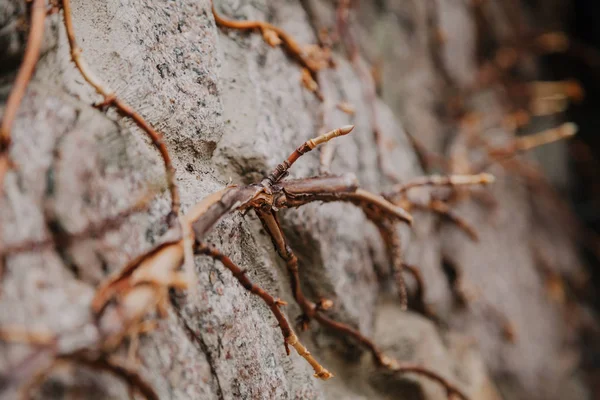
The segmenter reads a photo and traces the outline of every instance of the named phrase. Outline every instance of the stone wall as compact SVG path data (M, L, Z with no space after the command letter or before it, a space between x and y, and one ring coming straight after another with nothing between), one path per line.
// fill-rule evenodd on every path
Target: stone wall
M428 287L426 300L441 318L437 324L411 311L401 312L380 237L358 209L348 204L314 204L283 213L282 224L300 260L301 276L308 295L333 299L332 315L369 336L399 360L422 364L448 377L475 399L585 399L586 391L577 368L576 334L565 321L566 306L549 297L544 276L536 266L535 249L549 255L560 272L573 277L582 272L573 243L544 199L502 168L490 170L499 178L491 190L497 206L493 210L473 200L462 202L457 211L479 229L480 242L472 242L462 231L427 214L416 212L414 228L400 227L407 262L420 266ZM151 248L165 231L169 202L161 159L136 126L112 112L103 113L90 105L100 99L71 63L61 13L48 17L42 56L15 122L11 155L16 167L6 176L0 205L0 237L7 246L56 237L56 225L71 240L6 257L0 299L0 324L51 330L66 338L61 346L78 348L96 340L89 304L97 284L132 258ZM323 127L320 121L321 102L301 85L301 68L280 49L267 46L259 33L243 33L216 28L208 0L74 0L73 15L79 43L90 66L121 97L163 133L175 166L184 210L229 183L253 183ZM219 263L198 256L194 292L173 294L174 305L155 330L140 337L138 369L163 398L230 399L444 399L441 387L414 376L387 376L374 366L370 356L350 340L313 324L300 338L336 377L324 383L313 378L310 367L295 353L287 357L274 319L261 300L248 294ZM453 128L439 111L444 101L444 74L460 85L468 85L475 77L475 25L469 2L456 0L362 1L356 27L365 63L382 62L383 92L375 107L386 146L384 161L403 180L424 174L405 132L417 137L432 149L443 150ZM333 104L346 100L358 110L352 117L335 108L328 111L327 130L350 123L357 126L351 135L337 140L331 173L353 172L364 188L378 192L391 186L378 167L370 115L360 78L343 52L335 51L336 68L319 74L323 94ZM301 313L291 297L286 270L256 217L252 213L227 217L207 238L248 271L249 278L290 303L285 312L292 321ZM306 8L311 3L321 24L333 24L334 10L330 1L252 0L218 0L218 9L230 18L266 20L282 27L302 43L317 42ZM126 398L126 385L109 375L68 366L54 373L41 387L42 397L68 397L70 393L96 398ZM0 99L6 99L18 67L18 55L23 51L27 29L24 1L0 0L0 44ZM40 368L52 362L49 355L24 345L1 345L2 397L9 398ZM150 195L155 197L148 210L126 218L118 228L92 235L82 234ZM476 295L468 309L457 307L447 276L450 264L461 267L465 283ZM492 90L472 99L492 122L501 118L499 100ZM294 177L317 175L319 168L318 151L301 159L291 172ZM437 18L446 38L443 55L432 53L431 20ZM499 328L498 315L506 315L515 328L516 342L507 341ZM489 11L502 23L503 17L493 3ZM459 153L466 145L455 141L451 150ZM559 145L555 162L565 168ZM127 345L117 353L127 358Z

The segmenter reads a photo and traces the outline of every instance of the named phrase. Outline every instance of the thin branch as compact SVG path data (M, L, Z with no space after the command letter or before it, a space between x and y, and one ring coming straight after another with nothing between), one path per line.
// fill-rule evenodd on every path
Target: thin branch
M95 358L82 354L76 353L65 356L59 356L57 360L63 360L72 362L95 370L107 372L120 379L131 389L135 390L148 400L159 400L159 396L148 382L135 370L113 357L103 357Z
M406 364L397 364L390 368L391 371L404 374L409 373L413 373L427 378L436 382L445 388L448 400L452 400L457 397L464 400L468 400L468 397L457 387L440 375L422 366L411 364Z
M3 185L4 177L10 166L9 155L8 153L11 142L11 130L23 97L32 75L40 55L40 51L44 35L44 25L46 14L45 0L33 0L30 10L31 15L30 22L30 30L24 56L14 84L5 106L4 114L0 126L0 193Z
M50 365L40 370L22 387L20 399L27 400L34 398L34 391L39 388L55 369L71 364L77 365L100 371L107 372L120 379L132 390L136 391L142 395L146 400L158 400L159 397L152 387L138 372L119 361L115 358L106 356L94 357L89 355L84 352L77 352L69 354L57 355Z
M427 211L426 210L432 211L440 215L456 225L464 232L475 242L479 242L479 236L476 229L465 219L454 212L447 203L437 199L432 199L429 203L425 204L415 202L411 202L411 208Z
M290 277L291 288L295 299L303 312L301 319L305 325L313 318L325 327L352 338L370 351L378 365L387 368L390 372L413 373L421 375L437 382L444 386L450 399L455 395L465 400L468 399L461 391L438 374L421 366L401 364L386 356L382 352L370 339L364 336L357 330L345 324L335 321L324 315L317 305L306 298L301 288L298 266L298 259L288 245L274 212L255 209L265 229L271 237L275 248L281 258L285 261Z
M289 350L288 345L291 345L298 353L302 357L312 366L315 372L314 376L321 379L326 380L334 376L319 363L301 343L289 324L279 306L287 305L284 301L274 298L263 289L257 285L253 284L246 274L246 271L234 264L230 258L222 254L219 250L214 247L198 243L195 249L197 253L206 255L218 260L226 267L245 289L261 298L271 310L277 320L283 335L287 354L289 355Z
M403 263L403 271L407 273L412 276L415 282L416 286L415 292L413 297L415 301L411 304L411 308L420 313L430 318L435 321L437 321L438 317L425 300L426 296L426 286L422 275L419 269L415 266L407 263Z
M577 126L573 123L567 122L555 128L549 129L535 134L517 138L508 148L495 150L491 150L491 156L494 157L500 156L509 157L517 153L528 151L536 147L548 144L574 136L578 130Z
M223 17L217 11L213 0L212 3L212 11L216 24L222 27L239 30L260 30L265 40L272 48L281 44L287 51L290 56L300 63L301 66L309 70L313 76L320 70L326 68L330 65L330 55L327 50L315 45L302 46L286 32L282 29L269 23L261 21L245 21L231 20Z
M485 185L493 183L495 181L495 177L487 172L475 175L433 175L420 177L403 184L396 185L384 196L389 198L392 197L402 195L409 190L417 187L432 186L439 186L452 187L466 185Z
M317 146L339 136L347 135L349 133L354 129L354 125L347 125L329 132L307 141L300 146L292 153L288 157L284 162L276 166L276 167L267 178L268 182L271 184L275 184L285 177L293 164L304 154L311 151Z
M171 214L169 217L170 224L179 215L180 203L179 193L175 181L175 169L172 164L170 156L161 134L154 129L149 123L127 104L118 98L114 92L92 72L81 55L83 50L77 44L72 18L70 0L61 0L63 9L64 23L70 47L71 58L84 78L96 91L100 95L104 98L103 106L114 106L122 116L132 119L136 123L138 127L144 131L151 141L153 146L158 150L163 160L166 171L166 177L171 197Z

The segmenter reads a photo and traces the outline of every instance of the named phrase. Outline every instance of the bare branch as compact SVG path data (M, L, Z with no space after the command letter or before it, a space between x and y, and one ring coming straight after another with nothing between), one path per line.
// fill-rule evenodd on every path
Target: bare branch
M197 253L207 255L221 262L232 274L246 290L262 298L270 309L277 320L283 335L287 354L289 355L288 345L291 345L313 368L315 372L314 376L321 379L326 380L334 376L331 373L315 360L307 349L302 345L293 331L284 315L280 310L280 306L287 304L281 300L274 298L263 289L257 285L253 284L247 276L246 272L232 262L230 258L224 255L218 250L212 246L198 244L196 248Z
M71 13L70 0L61 0L63 9L64 22L70 48L71 57L76 66L84 78L96 91L100 95L104 98L103 106L114 106L120 114L133 120L139 128L144 131L151 141L153 146L159 151L165 165L167 181L171 197L171 213L169 220L171 224L179 214L180 202L179 193L175 181L175 169L172 164L170 156L161 134L154 129L149 123L127 104L118 98L114 92L92 72L81 55L83 50L77 44Z
M24 57L11 92L7 100L3 117L0 126L0 193L3 186L4 177L10 166L9 155L8 153L11 142L11 130L23 97L27 87L31 78L39 57L44 34L44 24L46 16L45 0L33 0L30 10L31 15L30 20L30 31Z

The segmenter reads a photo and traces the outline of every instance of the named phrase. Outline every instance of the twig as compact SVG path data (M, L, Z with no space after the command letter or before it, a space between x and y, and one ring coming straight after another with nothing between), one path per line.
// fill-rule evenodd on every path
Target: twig
M396 364L390 368L391 371L404 374L407 373L412 373L423 376L438 383L445 388L448 400L452 400L457 397L464 400L468 400L468 397L458 388L440 375L422 366L410 364Z
M314 74L320 70L329 66L330 62L330 57L329 52L317 46L302 46L286 32L280 28L267 22L259 21L240 21L227 19L221 16L217 11L213 0L212 3L212 13L218 26L239 30L260 30L265 41L272 47L282 44L290 56L300 63L301 66L309 70L315 79Z
M178 190L175 181L176 171L172 164L170 156L161 134L154 129L147 121L128 105L117 97L115 93L104 84L89 68L87 64L81 55L82 50L78 45L76 41L75 32L72 20L71 11L70 0L61 0L63 9L64 23L69 43L71 56L73 61L83 77L96 91L104 99L103 106L114 106L120 114L133 120L139 128L143 130L150 139L154 147L159 151L164 163L167 175L166 177L171 197L171 213L169 217L169 223L172 223L179 214L180 204L180 199Z
M525 152L537 147L575 136L578 128L574 123L569 122L563 124L556 128L549 129L535 134L529 135L515 139L511 144L503 148L494 148L488 147L488 154L490 159L477 168L479 170L485 170L495 163L502 163L507 160L512 158L520 153Z
M261 183L239 187L231 186L209 196L192 208L184 218L184 223L191 226L196 245L196 252L210 256L220 261L234 276L245 289L262 298L271 310L278 322L286 344L292 346L315 369L315 376L326 380L333 375L320 365L300 343L280 309L282 302L251 282L242 269L229 258L213 247L203 244L203 239L213 226L224 216L236 210L243 211L254 210L272 239L276 251L285 260L290 276L290 283L294 298L302 309L304 326L312 319L328 328L352 337L372 353L377 364L394 372L414 372L434 380L445 386L448 393L461 394L454 387L437 374L422 367L404 366L385 356L374 343L354 328L331 319L322 313L332 305L326 301L313 302L304 295L301 286L297 258L289 246L276 216L276 211L283 208L296 207L316 201L339 201L350 202L360 207L371 220L377 223L391 225L400 221L411 221L410 215L381 197L360 189L352 175L318 177L306 179L282 180L290 167L305 153L319 144L350 131L352 127L346 127L328 133L306 142L295 151L267 177ZM187 280L178 273L184 259L185 240L176 239L162 244L134 260L99 288L91 306L99 320L108 307L117 307L117 314L122 319L121 328L105 339L103 348L107 349L118 344L130 329L138 323L145 314L162 303L168 288L185 288Z
M288 157L283 163L277 165L276 167L267 178L269 184L274 184L286 177L289 169L302 155L312 150L319 145L327 142L336 137L345 135L349 133L354 129L354 125L349 125L336 129L314 138L307 141L300 146L292 153Z
M395 280L400 300L400 307L402 311L406 311L408 308L408 298L406 284L403 274L404 264L402 260L402 253L400 237L396 229L395 225L385 222L376 222L376 224L381 236L385 243L388 254L392 267L392 274Z
M23 97L39 58L41 46L44 34L44 24L46 16L45 0L33 0L30 10L31 15L30 30L24 57L12 89L5 106L5 110L0 125L0 192L2 191L4 176L10 167L9 154L9 149L11 142L11 130Z
M65 247L78 240L101 236L112 230L118 229L124 223L125 219L138 212L144 211L148 209L150 205L151 195L147 194L140 198L133 206L105 219L99 223L92 222L86 227L76 232L63 233L59 234L61 241L60 246ZM41 240L32 240L19 243L15 245L10 245L0 249L0 257L19 253L37 251L52 246L58 245L55 235L51 237Z
M403 263L403 271L408 274L412 276L415 282L416 286L415 292L412 297L416 300L410 305L413 309L430 318L435 321L437 321L438 317L425 300L426 296L426 286L422 275L419 269L415 266L407 263Z
M467 399L465 395L445 379L436 373L421 366L407 365L402 364L384 355L381 351L371 340L364 336L357 330L345 324L335 321L324 315L317 305L306 298L301 288L298 266L298 259L287 244L284 234L274 213L255 209L264 227L270 235L276 251L285 262L290 275L291 287L294 297L303 312L301 320L305 329L310 320L314 319L324 326L345 335L350 336L370 351L378 365L386 368L390 371L403 373L412 372L436 381L445 387L449 398L454 395Z
M417 187L432 186L437 186L452 187L464 185L485 185L493 183L495 181L495 177L488 173L480 173L482 174L470 175L431 175L417 178L404 184L395 185L385 196L389 198L402 195L409 190Z
M289 355L289 350L288 345L291 345L298 353L302 357L312 366L315 372L314 376L321 379L326 380L334 376L320 364L300 342L290 326L282 311L281 313L280 306L288 304L279 299L275 299L262 288L252 283L246 274L246 272L232 262L230 258L224 255L214 247L198 243L196 247L196 252L200 254L205 254L219 261L226 267L245 289L261 298L271 310L277 320L283 335L287 354Z

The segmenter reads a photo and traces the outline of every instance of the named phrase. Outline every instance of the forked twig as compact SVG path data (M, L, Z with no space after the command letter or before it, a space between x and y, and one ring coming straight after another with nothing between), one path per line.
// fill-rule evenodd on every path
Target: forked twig
M282 302L251 282L243 270L228 257L213 247L203 243L203 238L222 217L238 210L243 212L253 209L272 238L276 251L287 263L293 296L302 309L304 322L314 319L325 327L352 337L372 353L377 364L396 372L413 372L430 378L444 385L449 393L465 396L444 379L435 373L416 366L404 366L385 356L374 343L352 327L333 320L324 314L329 304L322 301L315 303L308 299L302 291L297 258L289 246L277 219L276 210L292 207L297 207L316 201L335 201L350 202L361 208L372 221L391 223L411 220L410 215L381 197L359 189L355 178L349 175L317 177L307 179L283 180L288 170L302 155L311 150L317 145L349 132L353 127L344 127L305 142L259 184L238 187L231 186L209 196L189 211L183 219L191 226L195 239L196 253L207 255L222 262L246 290L262 298L278 321L288 351L289 344L314 368L316 378L327 379L333 375L319 364L299 341L280 309ZM128 264L125 268L99 288L91 306L100 319L109 307L116 307L122 319L122 328L112 335L111 345L117 345L133 324L138 323L145 314L160 304L168 287L181 287L178 272L183 262L184 240L179 239L166 242Z
M4 114L0 123L0 193L2 190L4 177L10 166L9 153L9 149L11 142L11 130L23 97L27 87L31 78L39 57L44 34L44 24L46 16L45 0L33 0L30 9L31 16L30 21L30 29L24 57L17 75L16 79L5 106Z
M400 307L405 312L408 308L408 297L406 285L403 274L405 264L403 263L400 237L394 225L384 221L378 221L374 220L382 238L386 245L389 260L391 261L392 273L396 283L400 300Z
M56 368L67 365L73 364L89 368L94 370L107 372L116 377L122 380L131 392L137 392L143 396L146 400L159 400L159 397L149 382L148 382L135 370L113 357L105 356L95 357L84 352L69 353L71 354L58 355L49 366L37 372L24 386L21 390L21 399L26 400L33 399L35 390L39 388L42 384Z
M385 198L390 200L395 204L409 211L416 210L431 211L442 216L455 224L461 229L474 241L478 241L478 235L475 228L464 219L455 213L447 202L441 200L436 198L432 198L427 202L416 201L408 198L407 192L412 189L422 187L442 187L455 188L463 186L487 185L492 183L496 180L493 175L486 173L472 175L450 175L446 176L436 175L420 177L406 183L396 185L389 191L384 194Z
M304 154L313 150L317 146L327 142L336 137L346 135L354 129L354 125L349 125L336 129L314 138L307 141L300 146L292 153L288 157L283 163L278 164L271 174L267 178L267 182L264 184L275 184L287 176L289 168Z
M314 319L322 325L332 330L351 337L361 345L368 349L374 358L376 364L394 373L415 373L436 381L445 387L449 399L456 395L465 400L468 398L461 391L438 374L421 366L400 363L384 354L371 340L363 335L357 330L345 324L336 321L326 316L317 304L307 299L301 288L297 258L287 243L278 221L274 213L256 209L257 214L266 230L271 235L273 243L277 252L286 263L290 275L292 291L296 301L303 311L301 322L306 329L309 320Z
M576 134L578 127L573 123L569 122L561 125L555 128L550 129L531 135L520 137L514 140L514 142L505 148L493 149L489 153L492 158L507 158L522 152L528 151L534 148L568 138L572 137Z
M81 55L83 50L77 44L72 18L70 0L61 0L63 9L64 23L69 43L71 57L77 68L85 79L96 91L104 99L103 106L113 106L123 116L132 119L140 129L144 131L151 141L153 146L158 150L163 160L166 170L168 187L171 197L171 213L169 217L169 222L172 223L179 214L180 204L180 199L178 189L175 182L175 169L172 164L170 156L161 134L154 129L145 119L128 105L116 96L115 92L108 88L107 85L92 72Z

